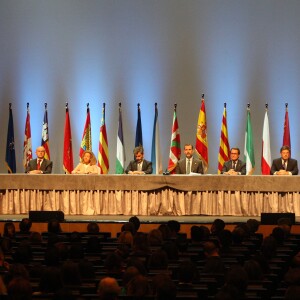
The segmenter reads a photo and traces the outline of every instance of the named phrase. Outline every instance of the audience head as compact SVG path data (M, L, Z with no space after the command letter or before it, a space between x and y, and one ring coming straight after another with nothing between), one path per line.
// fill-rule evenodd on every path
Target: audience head
M10 222L6 222L4 225L4 231L3 235L4 237L13 238L15 237L15 227L14 223Z
M147 237L149 245L150 246L152 246L161 245L163 241L163 237L161 231L158 229L153 229L148 233Z
M97 160L96 159L96 158L92 151L86 150L82 153L81 158L81 163L85 164L96 165Z
M280 218L279 220L278 218L278 223L277 223L279 227L280 227L284 230L285 234L286 237L290 235L291 230L292 226L292 220L289 218Z
M144 276L140 274L137 275L131 279L127 286L127 295L130 296L139 297L143 297L150 294L150 290L149 283L147 277Z
M180 231L181 226L179 222L175 220L169 220L167 223L168 226L170 230L172 237L176 237L176 236Z
M225 228L225 222L221 219L215 219L212 224L211 229L211 233L214 235L216 235Z
M126 231L131 232L133 236L135 235L136 231L134 223L130 222L127 222L123 224L121 228L121 232Z
M98 291L99 299L104 300L115 300L119 294L120 292L120 288L118 283L115 278L107 277L106 277L99 281Z
M31 299L32 297L32 287L29 280L21 277L18 277L13 279L9 282L7 289L8 297L8 299L16 300Z
M58 234L62 232L61 228L60 223L57 219L53 219L48 222L48 231L49 233L53 233Z
M176 298L176 286L175 284L168 275L164 274L158 274L153 278L153 282L154 294L156 295L156 299L159 300L167 300L165 299L171 300L175 300Z
M95 233L95 234L100 232L100 230L99 225L95 222L90 222L89 224L88 222L87 228L87 232L90 233Z
M19 229L21 233L29 233L32 225L32 221L28 218L24 218L20 221L19 225Z
M248 219L246 223L248 227L250 235L251 234L255 234L258 230L260 225L259 221L258 221L255 219Z
M130 222L134 224L135 229L136 233L139 229L140 227L140 221L138 217L136 216L134 216L130 218L129 221Z

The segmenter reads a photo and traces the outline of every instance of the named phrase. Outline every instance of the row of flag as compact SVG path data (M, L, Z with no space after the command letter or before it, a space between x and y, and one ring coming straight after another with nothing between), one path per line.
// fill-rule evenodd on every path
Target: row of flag
M203 163L205 172L207 170L209 161L208 154L207 125L204 95L202 95L201 104L197 124L195 150L197 154ZM181 156L180 136L177 115L177 106L175 103L174 107L169 158L167 171L173 174L177 163ZM109 171L109 151L105 120L105 103L103 103L99 140L98 153L98 164L101 174L107 174ZM64 132L63 167L65 173L70 174L74 168L73 157L71 125L68 104L66 104L66 108ZM154 174L163 174L161 153L160 146L160 141L157 103L155 103L151 156ZM253 136L250 109L250 104L247 105L247 118L245 136L244 159L246 163L247 175L253 174L255 167ZM261 175L269 175L271 166L270 135L269 130L268 107L266 104L262 138ZM218 173L220 173L225 162L230 159L230 153L229 138L227 126L227 118L226 103L225 103L222 117L220 142L218 158ZM9 116L7 137L6 154L5 162L9 173L16 173L16 163L14 139L14 131L12 107L9 103ZM116 165L115 174L123 174L125 170L125 164L126 158L125 153L121 103L119 103L119 111L116 154ZM29 103L27 103L27 113L25 125L25 133L23 147L23 165L25 169L32 158L32 146L31 135ZM86 149L92 152L91 124L89 104L87 104L87 113L79 153L79 158ZM50 160L50 152L48 122L47 103L45 103L45 109L42 130L42 136L41 145L46 149L45 158ZM140 104L138 104L135 142L135 146L143 146L141 114ZM286 108L284 126L283 145L291 146L290 139L289 121L288 112L288 106L286 103Z

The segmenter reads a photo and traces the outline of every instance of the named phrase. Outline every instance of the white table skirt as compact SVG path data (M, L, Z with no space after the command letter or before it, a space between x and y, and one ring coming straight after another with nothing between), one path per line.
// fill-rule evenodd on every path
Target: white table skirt
M0 175L0 214L25 214L32 210L47 210L51 211L60 210L66 215L174 215L178 216L193 215L242 216L259 216L263 212L271 213L280 212L293 212L296 216L300 216L300 177L296 176L285 178L277 176L237 176L233 177L217 175L213 176L162 176L158 175L144 176L114 175L83 176L73 175ZM74 189L74 185L78 185L78 189ZM103 189L98 188L103 185Z

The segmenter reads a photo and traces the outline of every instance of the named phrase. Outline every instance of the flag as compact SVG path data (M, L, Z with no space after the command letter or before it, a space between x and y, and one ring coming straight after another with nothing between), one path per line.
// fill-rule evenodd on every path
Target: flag
M124 144L123 133L122 118L121 103L119 103L119 115L118 128L117 143L116 162L116 174L124 174L125 168L125 153Z
M42 145L45 149L45 154L44 158L46 159L50 159L50 155L49 140L48 123L47 107L47 103L45 103L45 110L43 123L42 132L42 136L41 147Z
M227 121L226 102L224 105L224 109L222 119L221 130L220 143L218 159L218 173L220 174L222 170L224 163L230 159L230 150L228 132L227 125Z
M65 173L70 174L74 168L73 161L72 141L71 127L70 122L70 118L69 113L68 104L66 104L66 114L65 118L64 137L64 143L63 162L63 168L65 172Z
M25 131L23 147L23 165L26 170L26 168L29 162L32 158L32 148L31 131L30 118L29 103L27 103L27 113L25 125Z
M261 171L262 175L270 175L271 165L271 157L270 142L269 123L268 114L268 110L266 106L263 128L262 143L262 150L261 167Z
M16 161L15 152L14 133L13 115L12 113L11 102L9 105L9 115L8 128L7 135L6 152L6 156L5 160L8 171L8 173L16 173Z
M140 104L138 104L138 115L136 129L135 146L135 147L139 146L142 146L143 144L142 130L141 117Z
M162 174L163 170L162 169L162 161L160 145L159 125L158 120L158 114L157 103L155 103L155 112L153 130L152 143L152 147L151 158L153 170L153 174Z
M290 132L289 123L288 105L286 102L286 107L285 116L284 125L283 142L282 146L289 146L291 150Z
M177 104L174 105L173 121L172 128L171 141L169 157L168 170L171 174L174 174L177 163L180 158L181 154L180 138L178 122L177 118L177 114L176 107L177 109Z
M98 158L98 165L100 169L100 174L107 174L109 170L109 159L108 142L106 130L105 117L105 103L103 103L102 116L100 131L99 143Z
M87 104L87 113L85 125L82 137L81 145L79 155L80 159L83 153L83 152L87 150L92 151L92 147L91 130L91 126L90 115L89 104Z
M251 122L250 110L250 106L248 103L247 114L247 119L245 137L244 157L244 161L246 162L246 175L250 175L254 172L255 164L254 150L253 139L253 134Z
M204 169L206 171L208 167L208 149L207 132L206 113L205 106L204 95L202 95L201 106L200 112L199 113L197 126L196 141L196 145L195 149L201 159L203 163Z

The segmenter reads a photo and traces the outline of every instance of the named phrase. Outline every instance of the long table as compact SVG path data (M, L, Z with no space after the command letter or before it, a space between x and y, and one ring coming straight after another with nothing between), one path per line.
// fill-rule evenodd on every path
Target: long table
M0 214L25 214L32 210L61 210L67 215L174 215L178 216L189 215L248 216L259 216L263 212L273 213L278 212L292 212L300 217L300 176L237 176L215 175L172 175L168 176L160 175L58 175L0 174Z

